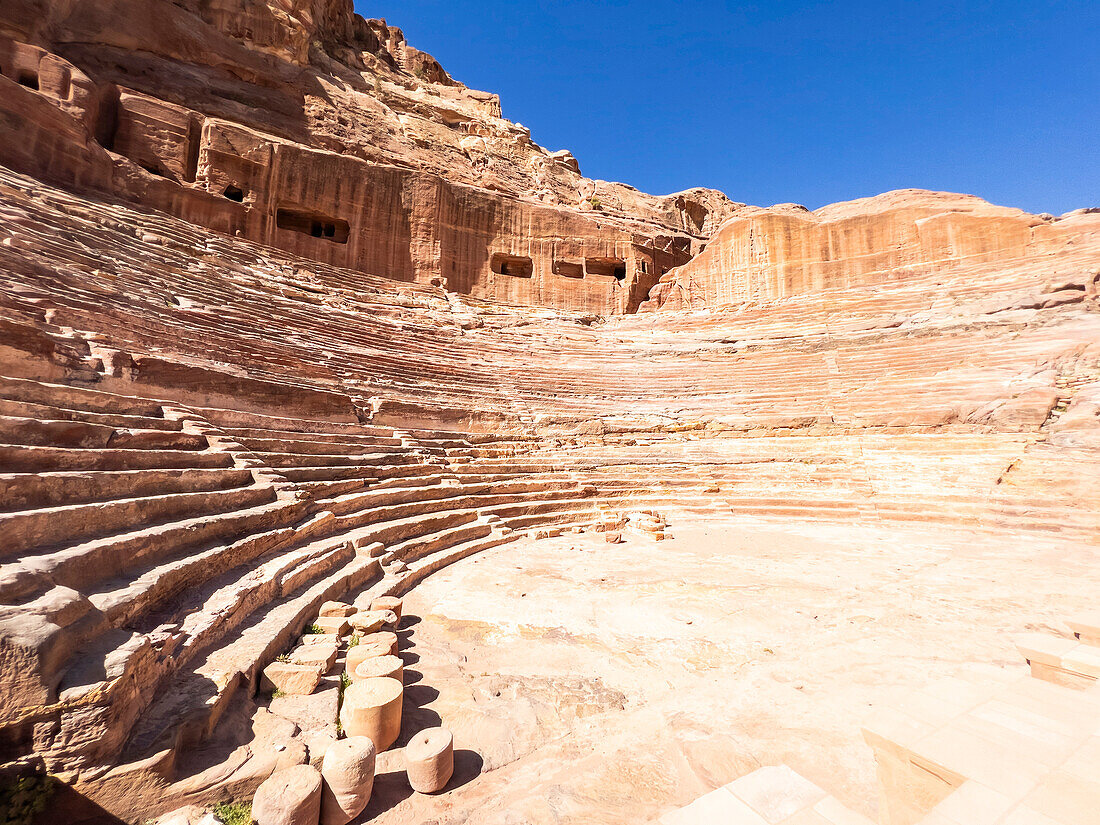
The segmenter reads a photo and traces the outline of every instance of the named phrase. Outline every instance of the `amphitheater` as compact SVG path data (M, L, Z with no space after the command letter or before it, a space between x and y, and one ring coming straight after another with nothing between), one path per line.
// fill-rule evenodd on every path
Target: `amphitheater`
M754 208L701 188L661 198L586 177L570 152L549 152L502 115L498 97L466 88L386 22L354 16L350 0L5 0L0 11L0 796L4 823L208 823L296 765L318 766L341 738L346 659L385 603L404 674L397 741L377 751L372 792L356 822L810 825L1088 825L1100 809L1100 565L1100 209L1036 216L968 196L908 189L810 211L794 204ZM405 766L414 736L442 725L454 735L454 775L440 794L413 793Z

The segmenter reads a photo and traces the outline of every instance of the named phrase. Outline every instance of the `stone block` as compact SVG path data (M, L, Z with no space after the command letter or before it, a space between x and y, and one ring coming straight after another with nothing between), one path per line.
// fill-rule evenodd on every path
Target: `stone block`
M384 543L378 542L372 542L364 545L357 545L356 549L357 555L364 556L371 558L378 558L384 555L386 551Z
M356 613L356 608L352 605L343 602L335 601L327 601L322 604L319 610L319 616L324 617L348 617Z
M318 825L321 807L322 778L320 772L310 765L297 765L276 772L262 783L257 790L252 803L252 817L256 825Z
M370 610L359 612L349 618L349 622L353 630L361 634L373 633L383 629L388 624L396 624L396 617L391 611L379 611Z
M318 665L295 664L276 661L264 668L261 683L261 690L278 690L283 693L295 695L307 695L312 693L317 687L323 675L322 668Z
M348 621L345 617L335 616L318 616L315 620L313 624L326 634L337 635L345 635L350 629L350 625Z
M320 667L322 675L329 673L335 665L338 654L338 647L331 637L327 637L329 641L320 643L302 644L289 654L289 662L293 664Z

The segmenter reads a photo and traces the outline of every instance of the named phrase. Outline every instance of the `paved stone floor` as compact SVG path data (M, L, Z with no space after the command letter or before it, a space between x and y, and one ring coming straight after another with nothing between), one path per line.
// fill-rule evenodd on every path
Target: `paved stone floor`
M384 823L638 823L685 803L760 766L785 763L858 812L875 816L874 762L859 729L869 712L903 690L966 669L1003 682L1027 672L1011 640L1017 632L1058 629L1062 616L1088 607L1100 581L1093 548L1045 537L1025 542L956 530L747 521L673 520L670 540L661 543L628 534L626 543L608 546L597 533L518 542L463 561L430 577L405 599L406 703L401 745L419 729L442 722L454 731L458 766L450 790L436 798L412 795L404 781L399 749L382 755L369 815Z

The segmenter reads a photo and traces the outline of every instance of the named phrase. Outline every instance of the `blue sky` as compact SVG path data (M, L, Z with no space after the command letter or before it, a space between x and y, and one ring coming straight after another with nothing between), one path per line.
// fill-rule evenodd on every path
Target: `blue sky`
M1100 0L956 2L892 0L837 2L647 2L636 0L537 0L533 2L430 0L378 3L356 0L356 11L403 28L410 44L434 55L452 75L469 86L500 93L505 116L531 128L533 140L548 148L573 150L586 176L626 182L651 193L664 194L698 185L720 188L735 200L763 205L793 201L812 207L909 186L970 193L998 203L1057 214L1080 206L1100 206Z

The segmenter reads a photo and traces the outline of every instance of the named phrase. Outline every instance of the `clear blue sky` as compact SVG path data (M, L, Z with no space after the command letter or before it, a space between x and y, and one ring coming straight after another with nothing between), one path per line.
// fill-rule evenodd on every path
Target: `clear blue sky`
M1100 206L1100 0L998 0L835 2L765 0L755 3L558 0L466 2L462 0L408 0L391 3L356 0L357 12L403 28L410 44L434 55L453 76L471 87L500 93L505 116L531 128L534 141L548 148L573 150L586 176L625 182L659 195L698 185L720 188L735 200L763 205L793 201L812 207L898 188L915 187L973 193L998 203L1057 214L1080 206Z

